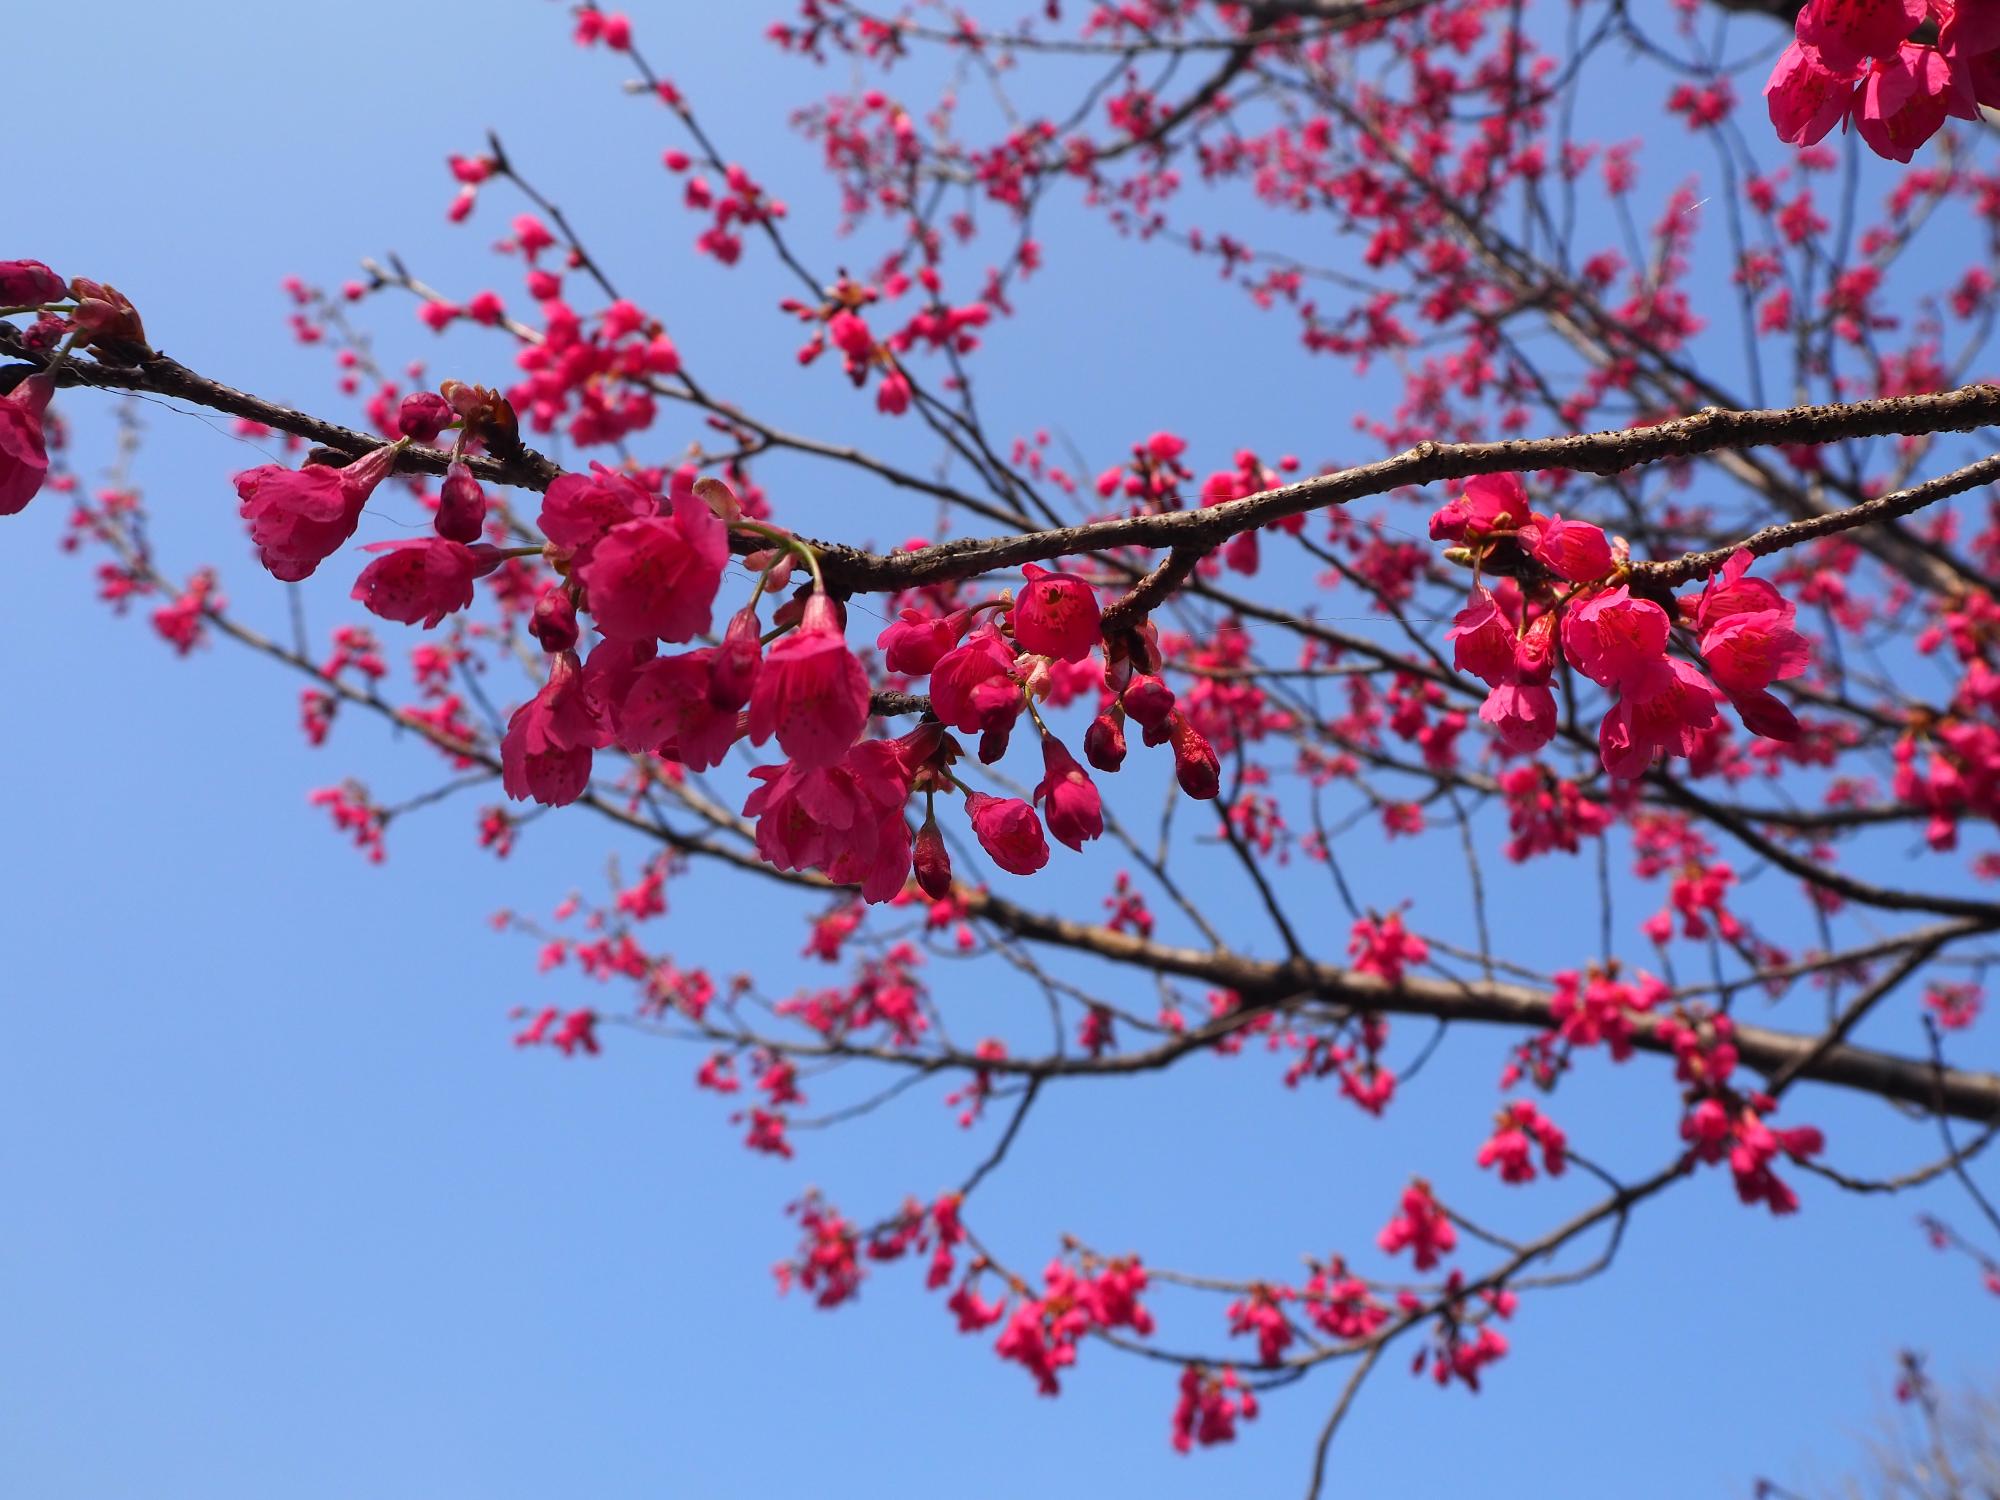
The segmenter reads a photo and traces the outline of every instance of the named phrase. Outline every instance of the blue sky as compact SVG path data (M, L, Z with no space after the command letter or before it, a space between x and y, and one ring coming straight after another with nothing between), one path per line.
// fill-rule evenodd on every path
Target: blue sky
M44 502L7 527L0 581L16 630L0 831L12 873L0 921L11 958L0 1104L13 1223L0 1241L0 1474L38 1498L426 1495L1101 1494L1106 1480L1162 1496L1296 1490L1330 1387L1280 1395L1236 1446L1179 1460L1166 1447L1172 1373L1088 1348L1061 1401L1045 1401L895 1269L837 1315L774 1296L768 1267L791 1247L781 1207L814 1182L862 1214L957 1178L992 1138L953 1130L933 1092L804 1144L788 1166L743 1153L721 1108L689 1087L693 1055L615 1033L604 1057L577 1063L508 1046L510 1007L598 999L569 974L537 979L531 947L488 928L496 908L543 912L601 871L607 835L587 817L541 819L505 865L473 847L471 798L393 828L388 866L373 869L330 835L305 790L358 772L389 797L423 789L406 751L358 723L311 752L295 728L296 682L226 646L177 663L143 626L92 603L88 567L57 550L63 508ZM879 425L830 373L773 376L796 333L770 312L776 277L698 261L658 160L667 122L616 92L617 64L572 50L554 6L492 5L477 24L369 0L326 18L202 1L172 8L84 2L10 18L16 127L8 183L17 228L6 246L130 292L160 348L226 381L334 411L326 362L285 342L280 276L338 284L359 255L397 249L425 277L470 292L501 273L479 248L505 225L496 199L467 231L444 224L446 152L475 149L489 123L723 389L758 390L809 431L874 438ZM1931 1349L1944 1375L1990 1376L1996 1313L1963 1264L1924 1251L1907 1205L1847 1201L1808 1187L1805 1214L1781 1223L1739 1209L1718 1173L1641 1218L1611 1278L1525 1305L1486 1394L1443 1393L1386 1367L1340 1441L1336 1473L1359 1494L1745 1494L1754 1473L1838 1468L1886 1389L1897 1347ZM1065 1229L1193 1271L1286 1273L1301 1253L1366 1247L1412 1165L1460 1173L1468 1210L1532 1226L1576 1188L1525 1204L1463 1171L1492 1106L1500 1038L1456 1036L1407 1109L1370 1123L1330 1095L1279 1090L1271 1061L1253 1056L1051 1099L977 1209L982 1230L1034 1265ZM1352 452L1346 417L1363 388L1167 252L1138 253L1068 211L1045 232L1051 263L983 356L1000 432L1058 426L1101 466L1156 427L1187 433L1209 467L1240 445L1317 461ZM846 76L779 60L759 38L760 8L634 6L641 36L729 146L794 206L801 241L835 262L815 159L782 117ZM226 475L261 459L210 419L150 404L139 472L170 567L215 560L246 615L278 619L278 593L245 560ZM1649 1064L1585 1075L1557 1103L1597 1154L1641 1170L1665 1154L1670 1082ZM804 940L726 882L684 882L670 920L728 953ZM1811 1117L1859 1167L1916 1159L1930 1142L1846 1101L1811 1096ZM384 358L498 379L496 345L433 339L389 306L376 316ZM802 493L798 513L847 516L844 532L893 541L929 519L841 478ZM1370 871L1376 900L1460 873L1399 848ZM1546 894L1528 884L1502 894L1496 921L1546 924ZM109 407L72 402L88 473ZM341 589L314 594L323 626Z

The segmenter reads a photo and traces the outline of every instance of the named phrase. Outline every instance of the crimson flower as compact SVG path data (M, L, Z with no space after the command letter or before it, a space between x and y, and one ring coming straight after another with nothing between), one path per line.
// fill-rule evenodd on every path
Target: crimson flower
M319 564L353 537L361 511L377 486L390 474L399 452L399 444L380 447L342 468L310 463L297 470L274 464L261 466L235 476L242 518L250 523L250 534L264 566L281 581L297 582L311 575Z
M858 740L869 716L870 696L866 672L846 644L837 609L829 597L817 591L807 599L799 629L774 643L757 675L749 703L749 728L752 741L761 745L775 733L780 747L803 770L837 765Z
M54 384L46 375L30 375L5 397L0 397L0 516L20 513L44 484L49 466L44 429L44 413L53 394Z

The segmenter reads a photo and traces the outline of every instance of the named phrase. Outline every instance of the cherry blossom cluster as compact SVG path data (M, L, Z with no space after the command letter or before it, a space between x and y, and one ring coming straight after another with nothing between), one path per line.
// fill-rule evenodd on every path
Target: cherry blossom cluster
M1753 559L1747 551L1735 552L1700 594L1678 600L1677 617L1652 599L1634 595L1622 551L1598 526L1532 511L1518 475L1477 477L1431 518L1431 537L1452 542L1478 567L1521 561L1527 582L1508 576L1493 590L1476 581L1472 599L1447 632L1458 668L1487 682L1490 691L1479 713L1509 753L1533 754L1555 738L1560 728L1552 680L1563 663L1616 696L1600 724L1598 742L1603 765L1612 776L1629 779L1643 775L1660 755L1694 756L1717 726L1716 704L1730 702L1753 733L1785 742L1799 737L1799 721L1768 687L1809 669L1811 649L1792 623L1797 609L1768 582L1746 576ZM1708 675L1668 650L1677 623L1694 639Z
M1815 145L1836 126L1852 126L1876 154L1905 164L1952 117L1979 122L1981 107L2000 108L2000 13L1983 0L1811 0L1799 10L1795 39L1778 60L1766 88L1771 118L1781 140L1800 145Z
M2000 284L1980 258L2000 195L1972 132L1944 170L1836 192L1835 124L1897 161L1996 95L2000 40L1985 5L1812 0L1766 92L1779 133L1802 148L1768 171L1747 160L1729 68L1694 47L1660 92L1674 134L1722 155L1727 187L1675 178L1646 205L1641 145L1574 139L1558 107L1578 73L1493 0L1434 0L1393 16L1150 0L1083 7L1063 45L1107 67L1075 111L1012 90L1064 7L1012 35L806 0L772 40L857 79L795 117L821 150L847 240L827 275L753 169L733 161L615 13L574 5L574 34L674 136L650 185L694 217L697 256L740 269L773 252L792 294L756 305L817 380L839 371L862 421L951 455L923 471L845 431L800 438L715 390L656 310L631 299L499 145L448 160L455 222L524 196L495 247L521 289L437 291L392 259L329 297L294 279L286 319L365 420L301 464L330 423L236 420L289 455L236 478L240 515L262 566L290 582L350 563L359 608L410 629L400 656L360 623L249 636L208 568L164 570L125 475L90 496L65 467L51 395L77 351L99 356L91 381L130 380L146 336L129 301L31 261L0 262L5 337L46 365L0 398L0 514L50 487L75 505L64 546L103 545L97 590L183 655L239 632L300 671L299 727L317 747L348 717L383 713L449 783L506 792L466 821L498 858L532 842L540 808L581 803L648 843L601 906L565 899L537 951L556 1000L513 1013L515 1044L579 1058L641 1033L693 1042L692 1073L743 1147L776 1170L845 1113L847 1079L893 1076L865 1109L924 1079L969 1140L1004 1119L995 1165L1041 1091L1071 1080L1263 1053L1302 1110L1317 1079L1369 1116L1424 1103L1412 1013L1455 1037L1505 1023L1498 1107L1459 1144L1460 1180L1559 1186L1506 1196L1510 1213L1604 1182L1614 1218L1663 1185L1725 1163L1743 1203L1792 1212L1794 1168L1823 1154L1819 1130L1772 1123L1793 1084L1850 1078L1916 1109L1962 1076L1811 1024L1774 1037L1741 998L1840 988L1928 939L1885 923L1848 955L1834 923L1905 911L1961 922L2000 865L1981 845L2000 812L2000 511L1975 484L1958 506L1900 500L1966 422L1884 424L1806 402L1925 404L1979 374ZM1049 430L986 431L972 396L991 326L1030 299L1052 194L1067 186L1117 234L1183 250L1391 394L1352 423L1360 445L1392 452L1547 433L1591 451L1692 411L1799 403L1778 439L1567 470L1562 451L1466 480L1421 535L1421 481L1237 524L1288 487L1368 474L1367 452L1298 457L1160 429L1117 461L1056 459ZM1411 1180L1376 1246L1435 1282L1371 1283L1335 1255L1287 1281L1223 1282L1065 1245L1038 1277L990 1256L965 1222L965 1189L923 1192L872 1225L807 1195L779 1282L834 1308L886 1262L918 1262L956 1325L1053 1396L1087 1344L1137 1348L1195 1284L1227 1305L1203 1350L1174 1340L1173 1448L1230 1442L1269 1389L1402 1337L1414 1372L1474 1391L1504 1354L1517 1291L1545 1282L1503 1247L1575 1242L1577 1222L1532 1242L1475 1226L1449 1181ZM1016 566L926 568L927 539L873 557L794 534L751 475L783 450L940 501L930 535L953 544L953 505L1006 525ZM688 924L675 886L691 864L763 860L755 945L807 974L788 990L637 935ZM1577 1070L1667 1051L1680 1086L1650 1145L1668 1165L1642 1184L1554 1096ZM1551 973L1488 937L1484 818L1505 820L1502 877L1571 923L1564 877L1602 882L1603 956ZM422 328L501 346L512 370L491 389L381 367L347 319L374 298L407 297ZM1127 847L1114 878L1034 910L954 871L971 843L1008 875L1035 876L1111 834ZM1002 966L1048 999L1055 1043L961 1024L950 976ZM1898 997L1938 1042L1980 1024L1983 924L1964 922L1949 972ZM407 803L348 778L311 794L317 812L374 862ZM1114 818L1111 783L1139 740L1171 787L1156 849ZM1462 838L1476 924L1455 894L1387 881L1447 829ZM928 106L906 92L930 46L1003 103L987 139L956 87ZM1878 850L1957 851L1975 891L1902 889ZM1146 545L1017 545L1066 505L1080 523L1137 520ZM1694 22L1693 3L1614 9L1627 36ZM1353 249L1364 275L1257 223L1256 210ZM1909 245L1951 245L1971 247L1908 298ZM408 501L423 529L356 546L389 498ZM1732 295L1748 359L1710 357ZM637 451L686 414L685 446L656 467ZM1642 901L1611 898L1625 843ZM1683 983L1684 945L1698 945L1715 982ZM747 796L717 797L724 763L747 773ZM528 702L488 674L525 662ZM887 583L849 597L854 558ZM1801 932L1772 910L1796 880ZM1448 666L1429 626L1454 610ZM1289 960L1254 936L1261 904ZM1188 829L1175 792L1216 810ZM1640 939L1661 979L1617 955ZM576 992L616 983L629 1007Z

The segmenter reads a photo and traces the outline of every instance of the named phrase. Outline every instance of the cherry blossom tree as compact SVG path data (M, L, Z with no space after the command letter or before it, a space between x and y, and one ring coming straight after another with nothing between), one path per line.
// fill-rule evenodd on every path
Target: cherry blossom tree
M2000 1075L1977 1063L1986 966L2000 953L2000 399L1993 334L2000 303L2000 9L1963 0L1525 4L1525 0L1051 0L1026 17L806 0L768 32L825 178L778 185L710 133L700 81L663 74L673 22L575 7L576 86L625 87L703 257L734 270L741 314L797 328L797 361L854 396L842 431L793 431L675 342L672 288L640 290L497 136L448 143L449 218L505 222L499 290L477 268L369 260L339 288L288 282L291 337L330 355L337 395L311 412L252 393L257 372L189 368L113 286L27 257L0 264L0 515L61 504L107 604L141 611L176 654L245 647L294 674L303 736L330 756L371 719L401 732L422 791L392 802L351 778L309 794L373 861L405 816L456 817L499 859L532 858L538 818L598 819L636 867L524 932L596 990L520 1016L515 1041L573 1057L673 1040L751 1152L793 1157L800 1132L929 1092L970 1139L965 1175L888 1203L795 1202L780 1285L831 1309L876 1277L922 1283L956 1326L1052 1396L1114 1356L1153 1362L1174 1448L1231 1442L1270 1395L1325 1403L1311 1492L1366 1381L1387 1358L1469 1391L1502 1378L1517 1309L1608 1271L1637 1212L1721 1187L1753 1214L1800 1213L1802 1190L1879 1197L1950 1183L1960 1213L1924 1222L1975 1300L2000 1292L2000 1216L1975 1173L2000 1121ZM1077 1230L1004 1246L981 1233L979 1193L1054 1090L1171 1072L1196 1100L1218 1058L1366 1117L1427 1108L1414 1078L1441 1045L1491 1062L1491 1126L1294 1268L1170 1268ZM1306 372L1330 360L1369 375L1375 405L1279 454L1233 445L1228 432L1137 431L1114 456L995 426L980 351L1002 325L1032 339L1047 209L1080 203L1138 256L1193 256L1250 318L1294 327ZM125 392L218 412L289 454L214 483L243 521L244 558L181 560L119 453L104 484L65 442L64 413ZM826 982L788 989L762 978L755 944L675 924L669 886L728 882L774 926L793 920ZM1651 1074L1656 1129L1627 1141L1568 1107L1577 1077ZM773 465L808 466L880 506L839 535L809 534ZM1593 135L1592 92L1637 77L1665 108L1643 141ZM480 360L433 379L412 322L482 334ZM1815 1104L1845 1094L1879 1107L1867 1153L1816 1125ZM836 245L793 234L783 198L832 190L845 232ZM285 589L324 571L352 583L350 616L312 622ZM1453 1202L1479 1173L1506 1185L1516 1211L1489 1224ZM917 499L937 520L888 548L868 540ZM1378 874L1407 842L1439 873L1414 886ZM1008 996L1006 1026L977 1036L971 994ZM1545 915L1532 932L1492 911L1528 889ZM1189 348L1189 369L1223 370L1228 350Z

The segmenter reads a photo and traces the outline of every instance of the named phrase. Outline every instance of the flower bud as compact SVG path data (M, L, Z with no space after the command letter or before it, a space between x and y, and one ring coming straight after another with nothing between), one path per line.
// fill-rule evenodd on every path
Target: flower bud
M67 283L45 264L35 260L0 260L0 304L19 306L56 302L65 299L68 294Z
M77 303L72 320L88 345L108 341L146 346L145 332L139 315L129 299L112 287L82 278L74 278L71 284L71 292Z
M483 532L487 503L484 491L465 464L455 461L450 467L441 489L440 503L434 518L434 528L440 536L469 545L479 539Z
M1145 728L1152 729L1163 725L1174 709L1175 695L1158 676L1148 673L1139 673L1134 676L1122 695L1121 702L1128 716Z
M426 445L433 444L444 429L457 421L457 415L447 401L436 392L424 391L405 397L400 404L397 419L397 428L400 433Z
M950 858L934 816L928 816L916 836L913 849L913 869L919 886L932 900L941 900L949 894L953 885Z
M1169 732L1172 742L1177 780L1185 793L1198 800L1212 800L1219 794L1220 771L1218 758L1210 742L1181 715L1176 712L1169 721Z
M527 627L546 653L555 654L574 649L579 637L573 597L565 586L557 584L546 589L537 602Z
M713 663L708 696L710 704L719 710L735 710L749 701L762 658L759 623L753 608L744 608L731 616Z
M1084 743L1086 758L1094 769L1107 773L1115 773L1120 769L1127 753L1127 744L1122 724L1110 714L1101 714L1086 732Z

